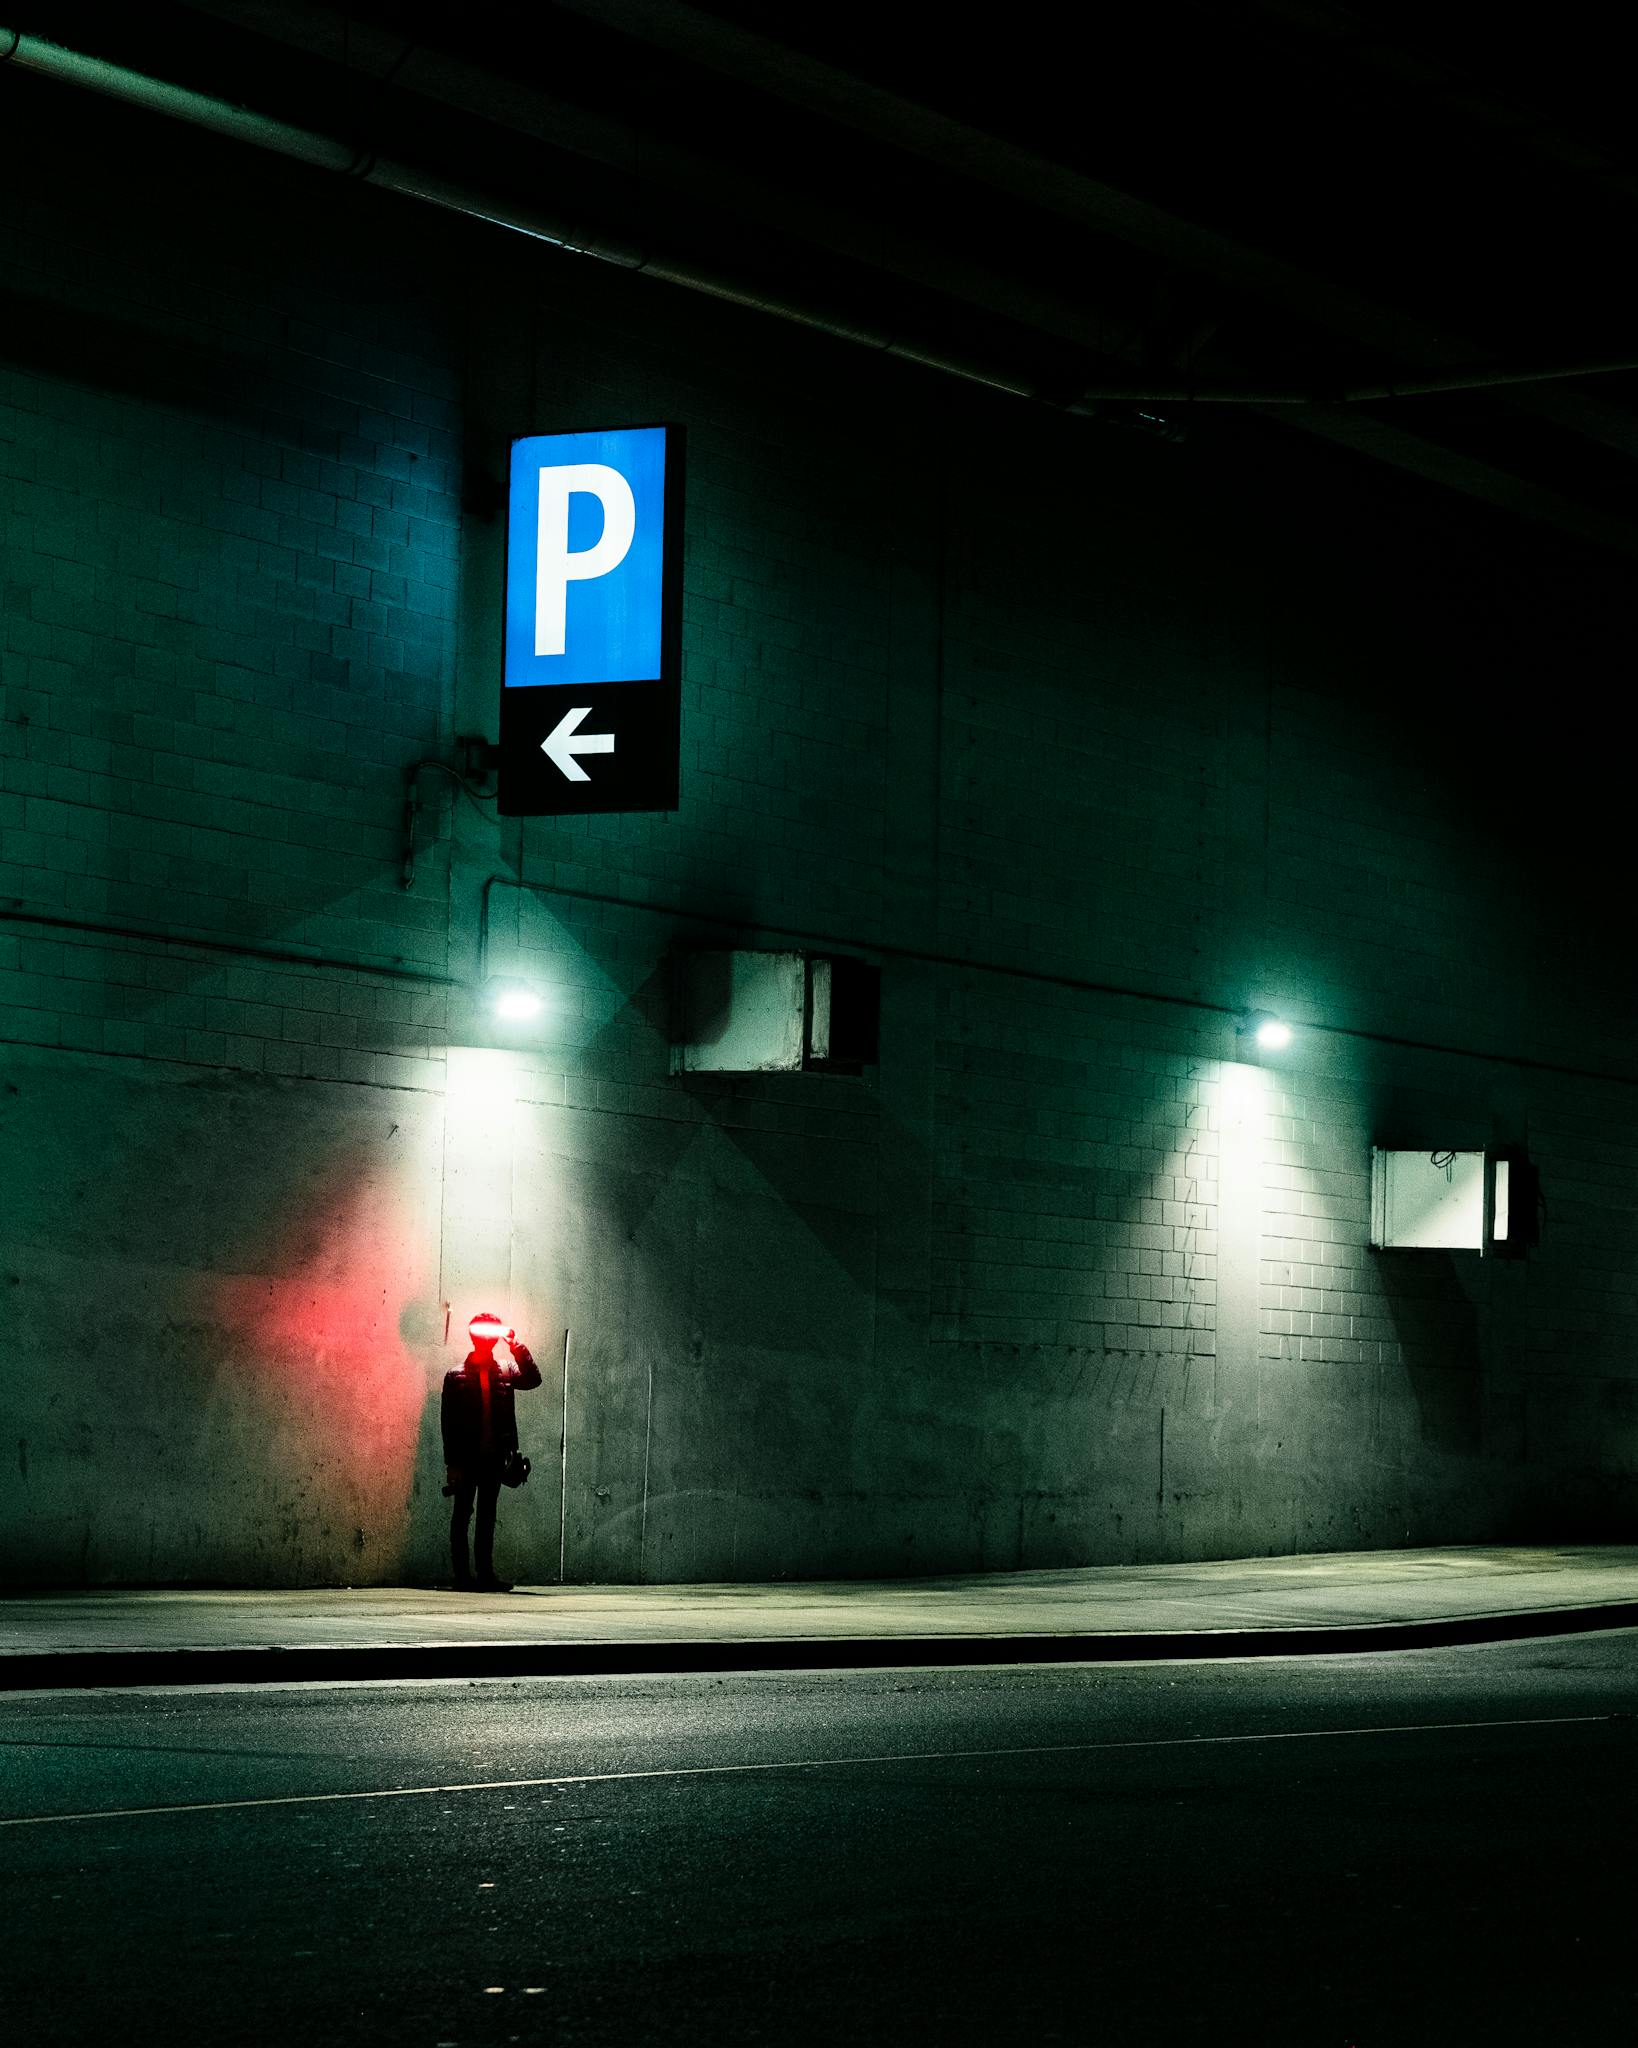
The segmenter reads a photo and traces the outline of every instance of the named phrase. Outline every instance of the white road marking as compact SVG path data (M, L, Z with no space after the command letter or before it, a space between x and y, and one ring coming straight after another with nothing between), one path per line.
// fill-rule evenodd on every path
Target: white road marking
M507 1780L289 1795L2 1818L0 1828L327 1803L450 1795L512 1789L533 1789L789 1771L805 1771L911 1763L1001 1759L1299 1740L1606 1723L1616 1717L1604 1713L1578 1715L1203 1736L820 1758L546 1776Z

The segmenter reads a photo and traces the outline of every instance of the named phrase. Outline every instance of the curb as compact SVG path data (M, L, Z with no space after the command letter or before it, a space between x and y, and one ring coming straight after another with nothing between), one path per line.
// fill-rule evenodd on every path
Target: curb
M504 1643L466 1645L67 1651L0 1655L0 1691L374 1680L608 1676L907 1667L976 1667L1047 1663L1100 1663L1335 1654L1452 1647L1638 1627L1638 1600L1564 1609L1385 1623L1286 1628L993 1636L743 1639L632 1642Z

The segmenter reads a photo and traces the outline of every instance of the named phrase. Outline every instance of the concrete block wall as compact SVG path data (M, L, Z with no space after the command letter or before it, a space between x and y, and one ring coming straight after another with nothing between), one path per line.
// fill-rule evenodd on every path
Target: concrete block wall
M436 748L453 641L458 568L456 376L438 318L386 256L337 271L315 263L300 224L262 210L230 236L231 201L207 221L197 181L215 170L208 154L123 194L66 155L80 127L110 122L136 147L142 127L69 95L61 165L31 160L30 200L0 231L8 310L4 405L6 788L0 891L14 904L71 919L443 970L445 937L437 913L396 887L403 762ZM311 1071L363 1071L341 1014L380 1022L339 983L305 1007L289 980L189 978L191 1001L158 1002L151 973L122 983L111 957L75 975L62 940L53 956L34 949L5 998L13 1034L22 1041L298 1072L289 1054L255 1047L312 1045Z
M507 1561L528 1578L689 1579L977 1569L1626 1531L1634 1502L1633 1103L1623 1035L1630 975L1565 884L1586 762L1494 710L1561 654L1567 603L1583 668L1613 657L1620 607L1604 569L1344 459L1206 422L1184 449L1064 421L77 98L7 77L5 148L37 192L0 230L0 505L5 517L0 734L1 1441L0 1574L10 1581L428 1579L443 1551L435 1394L473 1310L501 1307L537 1345L547 1382L523 1413L537 1477L506 1504ZM403 887L405 771L494 723L501 533L493 507L511 433L658 418L689 428L682 805L674 815L504 821L429 768ZM850 947L883 965L882 1060L864 1077L669 1075L668 958L690 943ZM1529 1142L1552 1205L1542 1250L1525 1265L1367 1250L1369 1145ZM480 967L531 974L549 995L539 1028L507 1034L477 998ZM1308 1025L1281 1061L1248 1062L1233 1020L1260 1004Z

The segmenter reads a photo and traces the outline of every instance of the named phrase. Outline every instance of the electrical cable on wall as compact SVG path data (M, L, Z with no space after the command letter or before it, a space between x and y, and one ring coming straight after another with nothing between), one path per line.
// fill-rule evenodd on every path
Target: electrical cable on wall
M413 885L416 853L416 820L420 809L419 780L422 770L435 769L458 784L475 806L496 801L496 793L481 791L449 763L435 757L425 757L411 764L406 771L406 789L403 822L404 857L400 885L406 890Z

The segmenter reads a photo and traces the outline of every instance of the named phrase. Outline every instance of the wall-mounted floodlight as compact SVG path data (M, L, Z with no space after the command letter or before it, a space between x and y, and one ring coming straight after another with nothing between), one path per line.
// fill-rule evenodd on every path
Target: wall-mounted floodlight
M1273 1013L1265 1010L1255 1010L1244 1014L1237 1027L1239 1037L1249 1039L1261 1050L1276 1051L1288 1046L1292 1037L1291 1027L1282 1019Z
M484 995L490 1009L497 1018L510 1022L526 1022L538 1017L543 1008L543 1000L538 990L526 981L512 977L492 977L484 983Z

